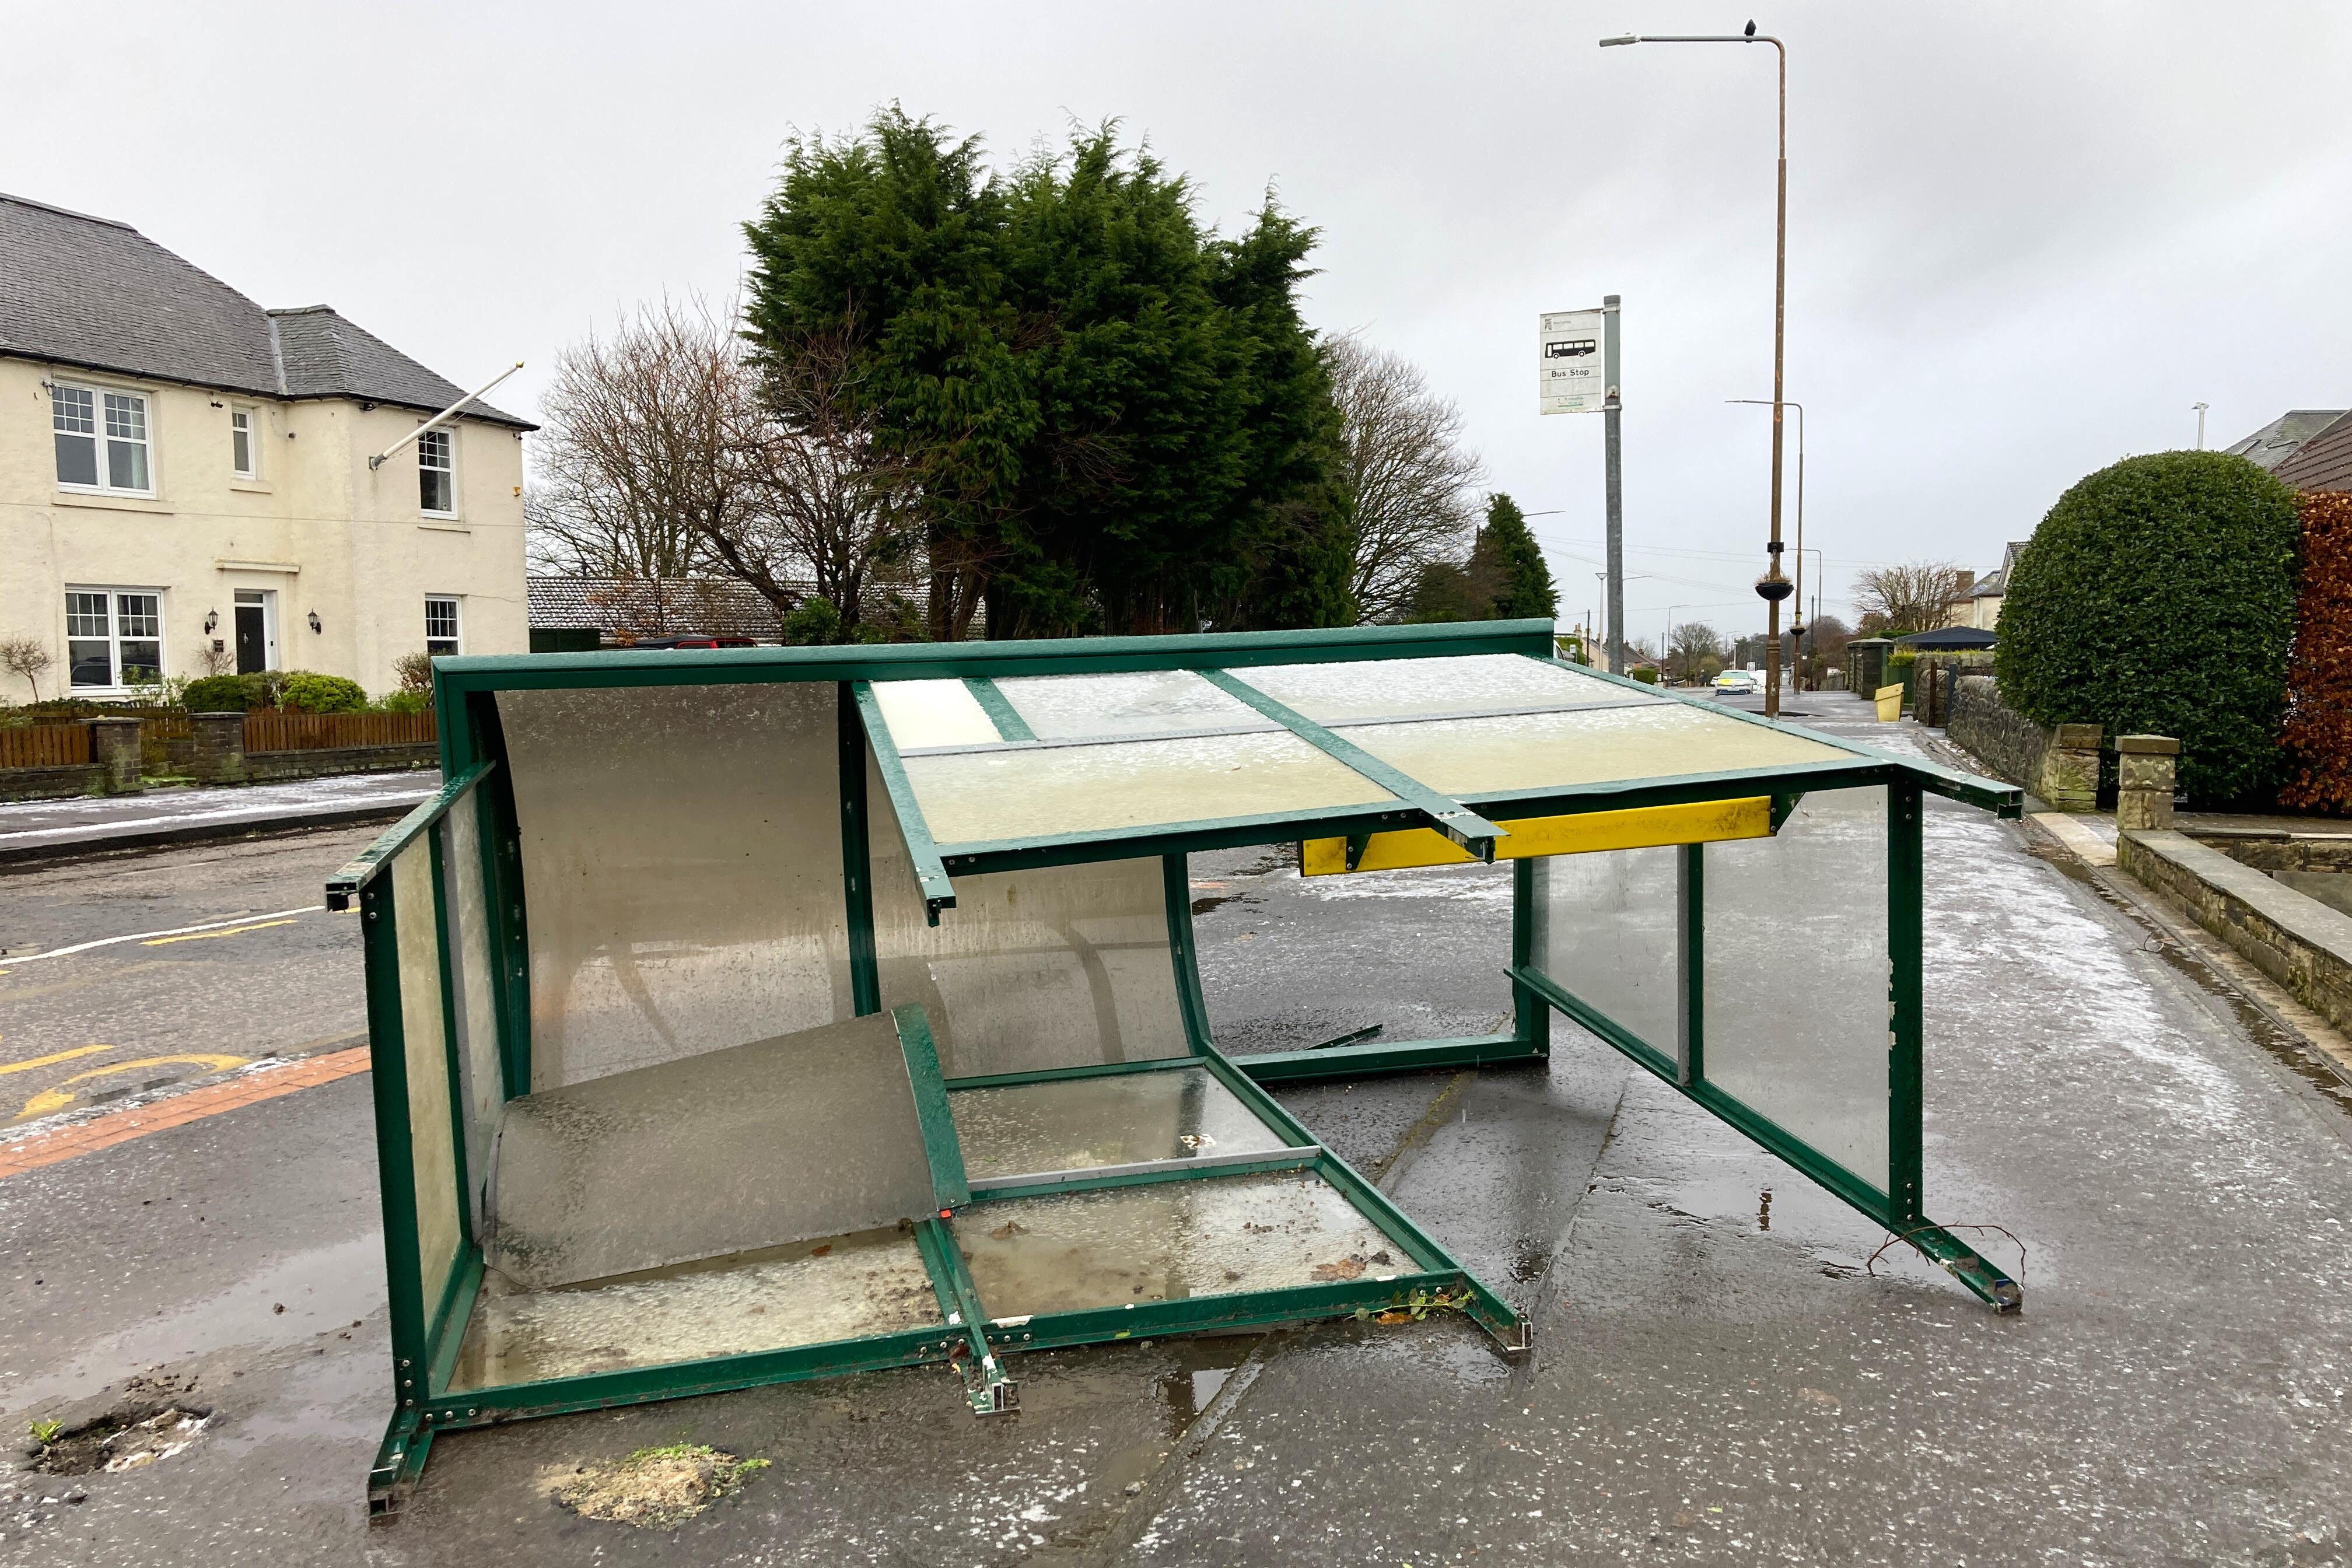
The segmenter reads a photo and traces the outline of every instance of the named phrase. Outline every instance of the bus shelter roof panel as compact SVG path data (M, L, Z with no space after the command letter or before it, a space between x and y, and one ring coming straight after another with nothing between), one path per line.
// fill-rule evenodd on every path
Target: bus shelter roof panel
M488 1270L461 1344L449 1386L452 1393L707 1359L940 1326L943 1316L912 1235L893 1226L596 1280L557 1289L530 1291Z
M952 1230L990 1315L1003 1318L1249 1292L1418 1271L1413 1261L1340 1192L1314 1173L1205 1178L977 1204L955 1215Z
M1655 705L1669 700L1556 664L1514 653L1385 659L1346 663L1304 663L1248 668L1238 678L1316 723L1333 726L1390 718L1584 705Z
M1033 838L1063 834L1122 831L1224 818L1397 805L1396 797L1306 741L1285 731L1120 742L1084 747L906 756L903 766L933 841L942 845Z
M1000 744L1003 738L976 696L962 679L941 679L877 682L873 690L896 743L902 750L928 747Z
M949 1099L969 1173L975 1180L1126 1164L1278 1152L1290 1142L1266 1124L1202 1067L952 1090Z
M1635 780L1654 780L1856 760L1854 752L1819 740L1672 700L1612 708L1343 728L1339 733L1374 756L1450 796L1526 792Z
M1189 669L1111 674L1000 678L996 686L1040 741L1220 729L1264 730L1268 724L1258 713ZM900 735L894 717L892 731L903 748L938 742L914 742Z

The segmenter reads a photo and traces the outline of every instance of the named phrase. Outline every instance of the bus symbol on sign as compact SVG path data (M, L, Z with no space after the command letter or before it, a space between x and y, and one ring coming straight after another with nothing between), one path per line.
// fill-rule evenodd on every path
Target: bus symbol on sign
M1594 354L1598 350L1598 342L1591 337L1571 340L1547 342L1544 345L1544 357L1548 359L1570 358Z

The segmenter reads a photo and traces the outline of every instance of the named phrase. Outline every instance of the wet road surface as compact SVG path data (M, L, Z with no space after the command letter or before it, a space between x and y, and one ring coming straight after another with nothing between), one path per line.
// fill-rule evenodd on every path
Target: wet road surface
M1463 1323L1309 1331L1020 1357L1022 1415L976 1424L943 1370L887 1373L540 1422L442 1440L409 1516L387 1531L362 1526L360 1490L389 1405L366 1080L356 1077L0 1181L0 1405L12 1427L149 1377L215 1416L185 1453L124 1475L63 1479L0 1477L0 1562L992 1563L2341 1563L2351 1560L2352 1118L2200 968L2085 879L2032 851L2019 827L1932 802L1928 825L1928 1210L1942 1221L2000 1225L2024 1244L2025 1312L2001 1320L1901 1248L1871 1261L1885 1235L1562 1021L1548 1067L1306 1087L1282 1097L1311 1127L1539 1321L1533 1363L1507 1366ZM1301 1046L1379 1021L1392 1037L1485 1031L1507 1008L1507 873L1475 868L1304 885L1271 853L1196 857L1204 977L1221 1040L1237 1051ZM634 1531L561 1512L544 1489L579 1464L686 1438L772 1460L740 1494L674 1531ZM256 1011L292 1017L358 979L351 950L303 953L300 924L197 945L317 970L319 990ZM318 877L284 845L282 881L257 859L238 909L292 906ZM1815 722L1901 747L1912 733L1832 695L1801 700ZM75 929L147 929L110 913Z

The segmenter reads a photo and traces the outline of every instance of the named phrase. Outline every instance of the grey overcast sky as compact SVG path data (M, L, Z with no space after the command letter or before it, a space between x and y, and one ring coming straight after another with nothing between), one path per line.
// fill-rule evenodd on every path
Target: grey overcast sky
M1202 217L1231 229L1267 189L1323 232L1309 317L1405 353L1463 409L1495 483L1537 512L1571 621L1595 602L1601 510L1600 419L1535 414L1535 316L1624 298L1629 630L1655 636L1668 610L1730 631L1759 628L1769 415L1722 400L1770 395L1773 68L1764 47L1594 47L1616 32L1737 32L1750 16L1790 45L1789 389L1811 414L1806 543L1825 552L1828 608L1843 611L1854 569L1926 557L1989 571L2071 480L2125 454L2191 445L2196 401L2210 403L2210 445L2224 446L2293 406L2351 406L2352 7L2331 3L2081 4L1524 4L847 5L195 4L110 0L104 7L17 6L10 18L12 134L0 142L0 189L126 221L268 306L327 302L461 384L530 360L500 402L530 409L553 352L624 307L670 289L730 294L741 268L740 236L793 131L851 131L887 101L983 137L1002 161L1109 117L1195 181Z

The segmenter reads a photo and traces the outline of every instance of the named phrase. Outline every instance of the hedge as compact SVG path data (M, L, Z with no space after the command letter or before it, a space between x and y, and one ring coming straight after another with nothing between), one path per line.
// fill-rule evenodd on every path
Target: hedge
M2287 778L2280 791L2280 803L2295 809L2352 814L2352 493L2308 491L2298 498L2302 531L2302 573L2294 640L2288 670L2288 711L2283 737L2287 756Z
M2007 581L1995 660L2000 694L2007 704L2037 724L2098 722L2110 736L2141 731L2173 736L2182 744L2181 782L2193 799L2206 805L2263 797L2280 780L2287 655L2294 636L2298 522L2293 492L2247 459L2214 452L2172 452L2129 458L2083 479L2061 497L2039 527Z

